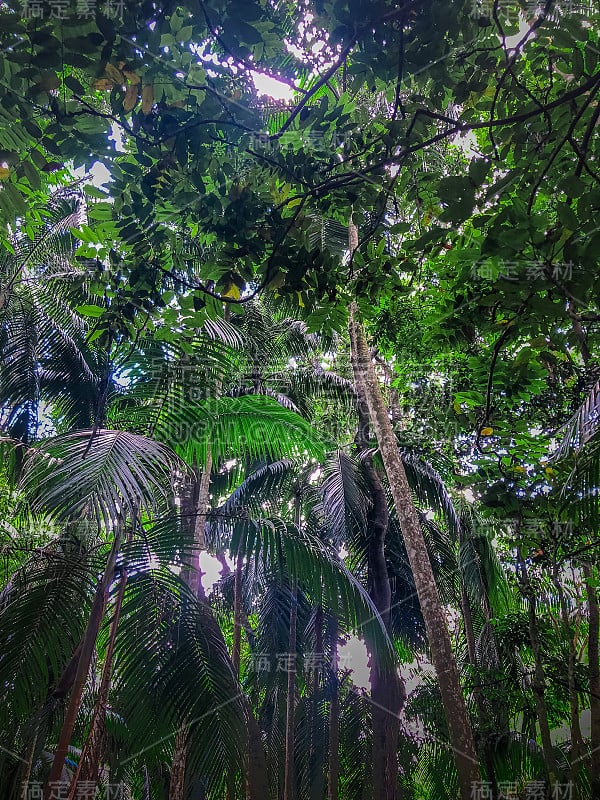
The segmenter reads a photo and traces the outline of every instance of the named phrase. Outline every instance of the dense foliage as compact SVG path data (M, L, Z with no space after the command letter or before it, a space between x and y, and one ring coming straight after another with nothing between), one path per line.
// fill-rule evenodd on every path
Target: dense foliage
M204 0L89 3L0 3L0 607L0 784L2 797L167 799L328 800L600 798L599 544L600 438L598 218L600 211L600 11L593 2L494 0ZM370 677L360 682L358 664L365 649Z

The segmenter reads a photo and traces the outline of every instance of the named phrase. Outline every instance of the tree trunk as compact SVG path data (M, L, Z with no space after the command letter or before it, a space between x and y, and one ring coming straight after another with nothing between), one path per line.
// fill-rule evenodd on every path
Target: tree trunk
M240 672L241 648L242 614L242 588L243 558L240 553L237 557L234 578L234 625L233 634L232 661L235 678L239 680Z
M544 759L548 773L549 783L553 786L556 779L556 766L554 756L545 697L545 675L541 653L541 647L536 618L536 598L532 595L528 600L529 633L534 657L534 673L532 686L542 745Z
M193 548L190 562L183 568L182 577L189 589L200 602L205 602L205 595L202 582L201 556L205 548L205 530L210 494L210 487L212 464L212 456L209 445L207 449L207 460L202 469L196 468L190 494L182 506L183 519L187 521L188 528L193 532ZM187 731L180 730L176 737L169 786L169 800L183 800L183 795L185 783L185 766L187 759Z
M527 603L529 636L534 658L534 672L532 683L536 713L542 744L542 750L550 787L553 792L556 781L557 770L551 738L545 694L546 683L542 655L542 650L536 616L536 609L537 605L535 591L530 582L526 565L519 550L517 554L521 589Z
M597 593L592 583L594 575L591 563L583 563L583 570L586 581L589 629L588 638L588 668L590 700L591 734L590 745L591 749L590 772L590 783L592 800L600 800L600 654L599 650L600 624L600 616Z
M462 800L471 800L473 786L481 780L478 761L471 726L461 688L458 671L454 657L444 609L440 601L420 523L385 403L373 369L362 327L357 318L357 305L353 302L350 313L350 328L352 359L356 380L367 403L370 419L377 439L402 531L428 638L433 665L437 675L455 761Z
M294 751L295 743L295 702L296 684L297 640L297 587L294 581L291 588L287 666L288 670L287 675L286 710L285 739L284 795L284 800L296 800ZM301 496L298 489L295 495L294 521L296 528L300 531L301 523Z
M481 689L478 685L473 691L476 704L481 742L481 748L487 780L490 785L490 800L497 800L499 790L496 776L490 737L490 721ZM469 597L466 588L461 586L461 608L467 645L468 659L473 670L473 674L477 683L479 682L479 673L472 616Z
M334 618L332 634L331 681L332 681L329 720L329 750L328 773L328 800L338 800L339 786L339 696L338 669L338 632L337 619Z
M68 800L74 800L78 795L77 790L80 782L97 784L101 759L104 751L106 731L105 727L108 702L111 683L112 670L116 638L127 581L127 571L122 568L119 588L115 603L109 638L98 695L90 727L69 792Z
M174 751L171 765L169 783L169 800L183 800L185 784L185 769L187 757L187 728L184 726L177 732L174 745Z
M82 699L85 683L90 667L107 600L107 593L113 578L116 560L120 546L122 534L121 525L115 532L113 542L103 576L97 588L89 620L86 629L77 665L77 669L70 697L54 757L44 791L45 800L50 800L54 792L52 787L61 780L64 766Z
M190 563L186 564L182 572L182 577L194 595L200 599L204 599L205 595L202 582L203 573L201 567L200 560L202 553L206 549L205 530L210 498L210 488L212 465L212 454L208 446L206 463L202 468L196 467L190 494L183 503L182 514L193 534L193 548Z
M573 786L574 794L573 800L577 800L578 794L576 776L585 745L581 731L579 715L580 715L579 701L575 676L577 662L576 639L576 633L571 622L565 596L558 574L558 567L554 566L552 580L558 596L562 623L568 643L568 665L567 674L570 710L570 725L571 743L570 766L570 780Z
M294 585L291 590L287 669L286 719L285 734L285 760L284 783L284 800L295 800L295 766L294 762L295 730L295 699L296 681L297 597L297 590Z
M262 733L254 714L251 704L246 699L245 703L246 715L246 722L248 737L247 747L248 753L247 786L248 800L267 800L272 796L269 784L266 758L262 740Z
M31 770L38 751L42 749L46 733L44 729L47 725L44 721L51 717L55 703L66 696L72 689L83 644L83 639L75 649L57 684L49 693L43 707L33 720L29 746L25 750L23 758L23 766L20 777L20 784L25 785L29 783Z
M310 705L310 729L309 772L311 779L309 794L310 800L323 800L325 792L325 785L324 754L318 744L319 731L322 727L319 716L319 701L321 693L324 649L323 640L323 607L319 604L315 610L313 619L314 633L314 667L312 673L312 701Z
M398 800L398 741L400 729L400 716L406 697L403 683L395 669L381 670L374 653L372 657L371 684L373 738L373 786L374 796L383 800ZM391 633L391 590L385 554L385 543L389 519L387 500L381 480L370 456L364 461L371 488L372 507L368 522L369 529L368 570L369 593L382 618L387 631ZM359 400L364 401L359 389Z
M243 559L241 554L237 556L234 577L234 592L233 607L234 622L232 652L232 665L234 674L236 681L239 681L240 675L241 653L242 606L242 579ZM233 800L235 793L233 789L228 785L226 796L227 800ZM223 556L223 564L227 565Z

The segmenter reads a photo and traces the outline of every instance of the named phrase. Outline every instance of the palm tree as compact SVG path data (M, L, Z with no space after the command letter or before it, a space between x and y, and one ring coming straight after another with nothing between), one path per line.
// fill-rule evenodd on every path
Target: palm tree
M60 413L62 426L81 420L96 424L93 429L76 430L30 449L21 487L32 508L50 510L60 525L70 528L75 515L90 519L109 546L101 580L96 584L85 632L65 667L72 678L62 691L71 697L48 782L60 776L82 704L85 683L109 602L109 592L117 572L122 576L128 567L116 563L124 557L123 540L146 534L145 517L174 512L174 482L181 483L190 472L184 462L170 449L155 440L160 437L173 441L174 428L182 422L197 434L189 438L175 437L176 447L194 464L201 463L213 451L218 459L228 454L289 454L315 447L317 440L297 416L269 398L229 398L215 404L209 401L190 409L188 398L173 397L173 387L158 387L163 373L156 374L156 352L164 365L172 366L174 355L146 340L137 352L129 352L129 372L142 378L131 382L126 393L111 391L106 381L114 375L115 366L103 368L103 377L92 382L96 393L82 418L80 406L69 398L64 374L57 371L59 344L66 342L64 359L76 382L87 363L70 338L37 308L39 297L16 299L12 293L17 273L13 268L5 295L4 331L24 337L27 332L43 343L39 363L52 356L55 369L51 374L41 373L33 354L29 361L29 375L45 375L42 383L31 380L27 396L11 379L4 384L10 434L20 433L13 420L26 419L24 442L29 443L35 435L34 421L42 396L52 403L51 408ZM105 659L102 689L96 705L105 703L110 686L110 670L118 637L118 618L127 619L128 599L136 583L130 578L126 584L121 579L110 637L112 644ZM208 364L222 371L222 352L213 347L215 336L232 339L231 327L209 324L196 352L202 351L203 377ZM100 754L94 742L107 717L103 710L95 715L83 754L98 766ZM4 348L4 375L18 374L15 365L20 349L12 342ZM42 244L51 249L54 235L63 234L76 220L63 214ZM60 312L77 323L81 341L85 344L86 326L65 300ZM222 636L204 611L205 622L222 646ZM182 542L176 557L185 564L190 551ZM122 430L104 429L105 419L118 424ZM35 323L43 335L38 336L30 314L36 312ZM22 317L15 311L25 307L30 316ZM299 451L296 443L301 432L305 433ZM43 736L38 736L33 748L43 745ZM71 791L82 774L82 763ZM19 340L25 353L32 351ZM152 369L144 368L153 357ZM49 387L43 395L39 389ZM263 435L264 447L258 442Z
M358 319L358 309L355 302L351 309L350 333L353 364L359 400L368 411L377 439L405 540L407 552L427 630L432 659L438 678L458 774L461 797L465 800L471 797L472 788L480 779L479 765L470 722L463 696L446 622L419 522L393 430L369 354L362 326Z
M600 480L600 430L598 426L600 399L600 383L595 383L589 391L580 406L573 414L560 432L560 443L554 457L558 464L567 468L561 491L562 509L567 509L571 519L575 520L578 530L586 536L594 537L600 518L600 507L598 501L598 484ZM592 797L600 799L600 669L598 659L598 604L597 593L594 583L594 569L584 553L590 549L590 545L584 545L581 567L585 576L589 630L588 637L588 676L590 695L591 734L590 743L589 775ZM569 660L573 663L573 652L569 653Z
M40 404L53 403L57 414L67 415L71 423L84 426L92 421L97 405L105 365L104 352L89 344L90 320L77 312L76 307L86 303L86 282L89 276L85 263L74 258L77 244L70 229L79 227L85 219L85 203L81 192L66 189L55 193L41 213L41 222L31 232L24 226L16 231L10 239L11 250L4 249L0 261L0 361L2 368L0 395L4 432L26 445L35 439L40 423ZM24 449L18 448L15 452L20 462Z

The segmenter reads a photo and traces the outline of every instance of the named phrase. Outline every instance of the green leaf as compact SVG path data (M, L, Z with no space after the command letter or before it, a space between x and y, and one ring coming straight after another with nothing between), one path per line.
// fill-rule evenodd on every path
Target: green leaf
M579 225L577 217L575 213L567 203L559 203L557 207L557 215L562 225L569 230L574 231L578 229Z
M98 306L92 305L81 305L74 307L76 311L84 316L96 318L100 317L104 314L106 309Z

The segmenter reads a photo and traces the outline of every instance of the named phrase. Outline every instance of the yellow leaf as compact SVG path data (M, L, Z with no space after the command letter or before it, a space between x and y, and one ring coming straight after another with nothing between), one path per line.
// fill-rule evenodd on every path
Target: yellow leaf
M555 473L554 469L548 467L544 469L546 475L550 477L554 475Z
M7 180L10 176L10 170L9 168L4 166L0 166L0 181L2 181Z
M460 414L462 413L462 409L461 404L456 401L453 403L453 407L456 414Z
M482 436L489 436L493 434L493 428L491 427L486 427L480 430L482 431L480 432Z
M298 305L301 307L305 307L305 304L302 298L302 294L299 290L297 293L298 301Z
M526 469L523 467L519 465L513 468L513 471L517 473L522 473L520 474L526 473Z
M124 98L123 103L123 108L125 112L131 111L135 106L137 102L138 98L138 92L137 85L132 84L127 87Z
M221 297L230 299L239 300L241 295L240 288L235 283L231 282L226 288L225 292L221 292Z
M147 115L151 112L154 102L154 92L152 84L148 84L143 87L142 92L142 114Z

